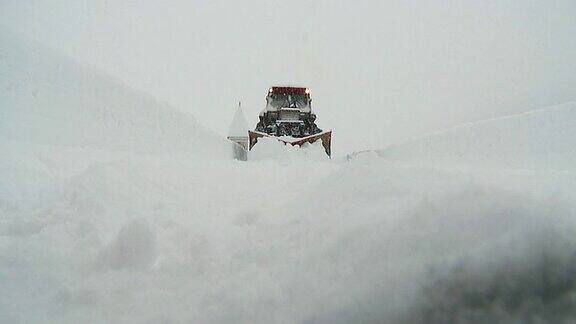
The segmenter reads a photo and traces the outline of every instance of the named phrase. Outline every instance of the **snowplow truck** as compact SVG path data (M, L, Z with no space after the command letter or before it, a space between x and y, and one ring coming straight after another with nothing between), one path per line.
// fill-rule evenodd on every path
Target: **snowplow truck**
M306 143L313 143L320 140L327 155L331 157L331 131L324 131L315 124L316 116L312 111L311 104L310 89L301 87L278 87L276 86L269 89L266 99L266 106L263 111L259 114L259 121L256 126L254 131L249 131L249 149L251 150L258 141L259 138L266 137L274 138L286 144L301 146Z

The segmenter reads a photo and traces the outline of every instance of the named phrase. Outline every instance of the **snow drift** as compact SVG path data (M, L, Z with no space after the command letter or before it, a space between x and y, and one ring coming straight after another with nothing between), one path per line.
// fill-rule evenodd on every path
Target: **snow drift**
M41 46L22 39L0 28L0 116L0 135L2 139L22 141L39 144L64 145L121 151L155 152L180 150L195 151L199 154L211 154L216 157L227 153L230 149L224 141L201 127L191 116L178 111L101 73L86 68Z
M150 323L356 323L569 322L575 320L574 281L576 176L566 162L573 158L572 138L564 138L576 117L571 105L491 122L477 123L385 150L357 155L348 161L315 157L316 150L291 152L273 143L262 143L260 157L246 163L228 159L229 147L193 120L141 94L2 32L0 36L1 105L0 158L0 318L2 322L100 323L105 322Z
M396 145L380 151L380 155L388 159L393 160L433 163L471 165L487 167L491 166L513 168L569 170L573 170L576 165L576 101L531 112L462 125L442 132L435 133L407 143Z

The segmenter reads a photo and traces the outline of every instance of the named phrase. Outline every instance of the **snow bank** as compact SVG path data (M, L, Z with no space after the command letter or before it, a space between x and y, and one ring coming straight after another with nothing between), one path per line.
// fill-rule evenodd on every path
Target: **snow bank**
M444 163L466 165L537 169L573 170L576 163L576 101L564 104L526 113L462 125L443 132L435 133L417 140L383 149L380 154L390 160L413 161L424 161L428 163Z
M191 116L178 111L101 73L90 70L37 44L25 41L0 28L0 138L41 144L77 146L119 151L155 152L180 150L195 151L199 154L209 154L213 157L230 155L231 147L222 139L202 128Z
M548 173L515 174L505 173L493 174L486 170L481 174L443 171L430 167L393 165L383 162L381 158L365 156L341 169L303 194L304 202L283 214L285 222L279 222L278 229L289 233L290 251L272 277L285 276L288 280L283 287L304 315L295 322L328 323L375 322L394 323L451 323L522 322L538 320L545 322L560 322L574 319L574 302L571 298L576 291L576 283L573 279L576 247L573 183L575 175L565 175L561 178L550 178Z
M27 201L9 200L12 204L0 223L0 284L6 296L0 303L0 310L10 321L77 322L241 322L264 323L415 322L445 316L475 316L480 319L505 318L572 319L570 312L557 312L557 307L572 303L564 298L575 291L570 280L565 293L550 293L550 302L532 310L548 280L566 282L576 247L574 227L574 176L550 177L550 173L511 173L472 175L465 172L441 171L432 167L394 165L373 154L347 163L265 160L250 162L207 163L189 156L150 157L146 159L126 157L109 161L93 156L98 162L70 177L54 177L40 195ZM468 298L470 291L481 300L490 300L494 285L502 285L497 294L503 298L482 303L479 310ZM551 264L552 271L542 278L543 264ZM515 306L506 308L511 299Z

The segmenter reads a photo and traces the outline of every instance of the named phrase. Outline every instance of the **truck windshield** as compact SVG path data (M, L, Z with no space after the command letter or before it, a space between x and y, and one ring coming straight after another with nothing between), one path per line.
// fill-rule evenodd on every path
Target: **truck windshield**
M283 94L275 93L270 95L270 100L269 104L275 108L304 108L308 106L308 100L306 95L294 94Z

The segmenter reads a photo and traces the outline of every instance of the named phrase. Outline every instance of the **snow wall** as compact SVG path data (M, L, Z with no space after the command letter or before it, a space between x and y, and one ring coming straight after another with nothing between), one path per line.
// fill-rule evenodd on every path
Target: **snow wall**
M141 92L134 90L110 77L82 66L37 44L24 40L0 28L0 106L0 138L31 143L83 147L106 150L144 152L183 151L194 152L199 155L209 155L213 158L221 158L232 151L227 142L201 127L190 115L181 112Z

